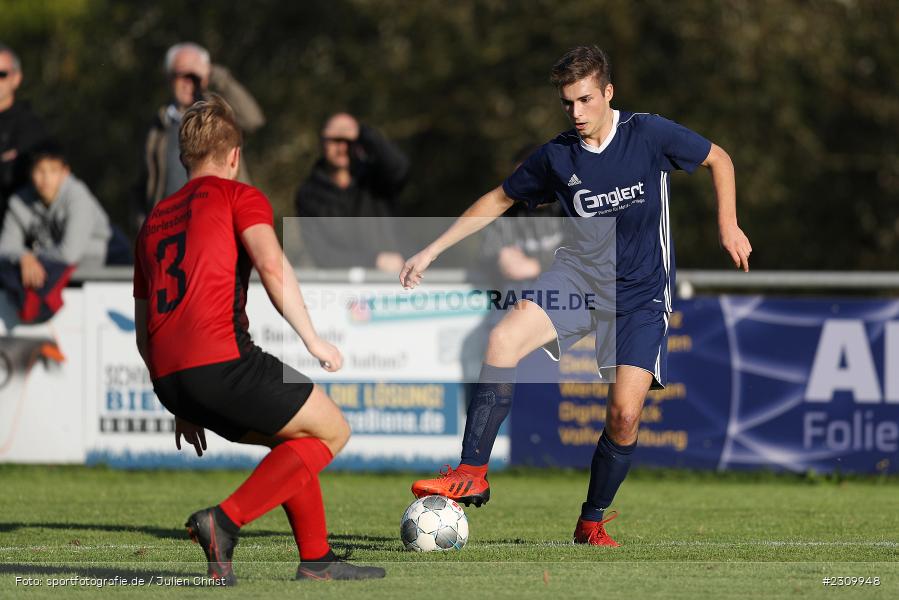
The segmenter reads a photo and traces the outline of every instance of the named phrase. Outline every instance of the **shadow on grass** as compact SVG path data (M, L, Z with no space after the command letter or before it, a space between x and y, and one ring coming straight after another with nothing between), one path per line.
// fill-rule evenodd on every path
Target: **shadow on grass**
M188 540L185 528L174 529L155 527L112 524L86 523L22 522L0 522L0 534L13 532L20 529L33 528L67 531L74 533L78 531L98 531L128 533L141 533L164 539ZM336 550L358 549L363 550L381 551L402 550L398 535L393 537L345 534L329 534L329 540ZM290 531L254 530L243 530L240 535L240 539L293 536Z
M84 530L88 531L92 530L96 531L142 533L165 539L187 539L186 528L165 528L145 526L135 526L116 524L35 522L0 522L0 533L9 533L24 528L33 528L63 530L75 531ZM275 531L267 530L255 531L242 531L240 537L244 539L262 537L291 535L289 530L285 531Z
M338 554L342 551L362 550L373 551L402 551L403 548L399 538L399 534L395 537L376 536L345 534L329 534L328 539L331 546Z

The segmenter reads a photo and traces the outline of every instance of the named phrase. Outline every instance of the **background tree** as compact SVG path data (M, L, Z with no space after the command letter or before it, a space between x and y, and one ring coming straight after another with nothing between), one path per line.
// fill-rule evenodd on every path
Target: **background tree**
M567 126L548 78L549 67L569 46L596 42L611 54L617 107L666 115L718 142L732 154L737 167L741 224L754 242L754 268L896 269L899 243L899 2L825 0L798 2L740 0L630 3L608 0L558 2L339 0L292 3L274 0L241 3L161 1L62 0L40 2L1 0L0 39L21 52L26 76L21 92L70 149L74 169L91 185L115 220L124 224L142 156L143 138L155 108L167 99L162 63L165 48L179 40L192 40L204 45L256 94L268 116L268 126L248 139L246 152L256 182L270 195L278 216L290 216L294 191L317 156L317 129L325 115L344 108L388 132L413 158L413 177L403 197L404 215L454 215L509 173L512 153L526 143L545 141ZM728 262L718 250L711 188L703 175L676 178L672 213L682 267L723 268Z

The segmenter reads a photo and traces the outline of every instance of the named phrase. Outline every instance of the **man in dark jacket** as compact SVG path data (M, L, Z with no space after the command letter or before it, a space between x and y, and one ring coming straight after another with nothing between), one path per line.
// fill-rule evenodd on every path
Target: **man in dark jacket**
M367 267L398 273L404 262L394 230L392 204L406 183L409 167L408 159L394 144L373 128L362 125L349 113L337 113L326 121L320 133L322 156L315 164L309 176L299 189L295 199L296 214L300 217L301 239L306 252L317 268Z
M17 102L15 97L16 91L22 80L21 62L12 49L0 43L0 223L5 213L9 198L15 190L29 182L29 171L27 154L47 138L45 130L40 120L21 101Z

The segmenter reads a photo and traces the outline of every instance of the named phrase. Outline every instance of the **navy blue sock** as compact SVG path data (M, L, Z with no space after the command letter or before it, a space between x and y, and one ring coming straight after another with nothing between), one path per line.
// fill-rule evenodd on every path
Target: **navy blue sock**
M628 473L631 463L632 454L636 446L636 442L626 446L618 445L609 438L604 430L599 439L591 464L591 475L588 490L587 501L582 504L581 519L591 521L599 521L603 519L603 512L611 503L618 489Z
M479 380L468 408L462 447L461 463L476 466L487 465L500 426L510 411L514 392L515 368L496 367L485 363L482 367Z

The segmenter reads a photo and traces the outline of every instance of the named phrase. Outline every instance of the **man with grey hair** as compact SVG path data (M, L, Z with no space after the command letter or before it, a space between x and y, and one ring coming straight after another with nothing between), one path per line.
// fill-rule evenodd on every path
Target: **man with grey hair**
M263 112L254 98L241 84L236 81L225 67L212 63L208 50L192 42L183 42L174 45L167 50L164 64L172 98L168 104L159 108L146 139L145 148L145 162L137 195L136 223L138 227L156 203L180 189L188 181L187 172L181 163L178 142L178 132L183 114L195 102L206 97L210 90L222 96L234 110L237 123L245 133L256 131L266 122ZM238 180L249 184L250 179L244 161L241 161L241 169Z
M44 141L47 137L42 123L23 102L16 100L16 92L22 81L22 72L20 59L11 48L0 42L0 223L5 213L9 198L16 189L28 183L29 177L27 156L30 151Z

